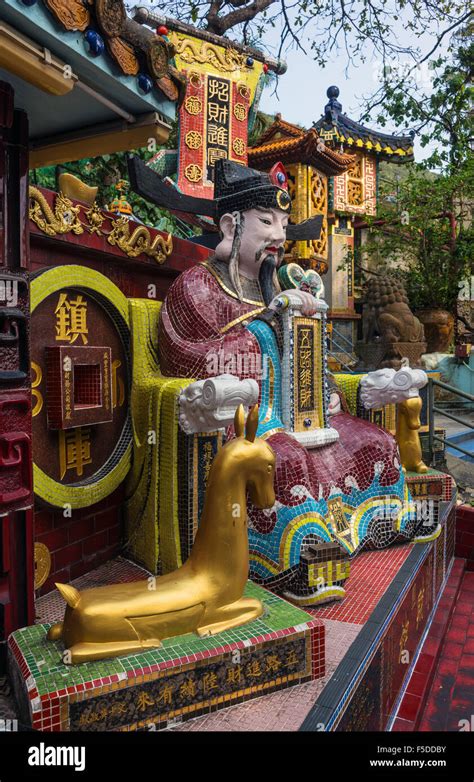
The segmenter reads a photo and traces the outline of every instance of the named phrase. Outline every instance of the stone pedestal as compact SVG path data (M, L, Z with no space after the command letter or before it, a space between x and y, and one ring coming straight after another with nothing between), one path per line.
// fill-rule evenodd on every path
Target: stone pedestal
M400 368L402 359L407 358L411 368L421 366L421 355L426 352L426 342L373 342L369 343L359 342L356 345L356 351L365 370L374 370L386 367Z
M129 656L68 666L62 662L63 643L46 641L49 624L34 625L17 631L9 637L9 666L16 697L20 707L22 720L36 730L53 731L155 730L268 693L325 676L324 622L249 581L245 594L260 599L266 611L261 618L241 627L205 638L189 634L165 640L160 648Z

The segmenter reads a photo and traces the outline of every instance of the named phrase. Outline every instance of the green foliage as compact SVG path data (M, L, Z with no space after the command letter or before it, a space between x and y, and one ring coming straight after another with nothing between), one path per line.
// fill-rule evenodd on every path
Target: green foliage
M53 190L57 190L56 172L67 171L77 176L88 185L98 187L97 202L101 208L106 209L111 202L119 194L115 186L122 179L128 182L128 172L126 158L128 152L118 152L92 158L88 158L56 167L54 166L37 169L31 173L31 180L33 184ZM185 238L197 232L188 227L166 210L158 207L143 199L130 189L125 195L132 207L134 215L147 225ZM158 150L150 150L146 148L130 151L134 154L140 155L147 162ZM176 141L176 128L172 128L175 137L170 142Z
M434 140L437 144L430 156L421 164L406 168L404 176L390 175L380 182L377 219L370 221L369 239L361 255L379 268L393 267L394 259L397 264L397 273L404 277L412 308L432 306L444 308L454 313L460 284L474 271L472 248L473 233L472 216L474 169L472 146L472 96L473 62L472 25L466 25L452 38L446 54L428 63L431 80L415 80L413 73L400 80L387 74L380 91L384 105L378 120L383 123L389 118L398 124L414 128L423 147Z
M473 131L472 115L474 64L474 45L473 41L474 25L471 20L454 34L444 55L419 63L402 74L396 68L384 70L382 83L377 95L369 102L365 119L377 108L379 112L377 118L379 124L385 125L389 119L398 126L413 129L423 148L437 141L434 151L423 161L424 168L454 171L462 167L472 153Z
M387 271L404 279L412 308L439 307L454 312L460 284L473 270L472 242L473 238L472 215L474 169L471 155L457 171L431 175L422 166L413 165L403 181L385 180L379 189L379 205L377 217L368 219L369 226L367 243L363 245L356 260L379 271Z
M256 115L255 121L252 130L249 135L248 142L249 146L253 146L263 133L272 125L275 120L275 116L267 114L259 110Z

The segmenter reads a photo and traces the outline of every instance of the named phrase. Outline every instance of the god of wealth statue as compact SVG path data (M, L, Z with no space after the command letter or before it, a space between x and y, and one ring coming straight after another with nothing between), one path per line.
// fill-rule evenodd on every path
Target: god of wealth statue
M302 269L282 274L283 290L278 278L286 238L318 238L321 224L311 220L298 225L289 224L291 204L284 167L279 163L267 174L223 159L215 166L215 199L210 204L169 190L155 173L134 157L129 163L132 188L156 204L184 212L213 215L220 237L213 256L182 273L171 286L161 308L157 344L162 374L202 380L228 374L257 382L259 391L259 437L266 439L276 455L275 489L277 501L270 510L249 509L250 577L300 605L312 605L343 597L349 558L366 547L382 547L414 537L415 516L393 436L383 428L348 414L344 400L331 385L326 366L325 304L322 284L306 279Z

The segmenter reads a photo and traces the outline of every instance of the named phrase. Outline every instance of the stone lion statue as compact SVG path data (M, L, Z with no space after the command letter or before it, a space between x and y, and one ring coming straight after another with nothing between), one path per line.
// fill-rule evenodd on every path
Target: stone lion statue
M402 283L389 276L374 276L368 280L364 287L363 310L363 341L368 344L378 337L385 343L409 342L418 343L424 341L424 329L422 324L409 308L406 291Z

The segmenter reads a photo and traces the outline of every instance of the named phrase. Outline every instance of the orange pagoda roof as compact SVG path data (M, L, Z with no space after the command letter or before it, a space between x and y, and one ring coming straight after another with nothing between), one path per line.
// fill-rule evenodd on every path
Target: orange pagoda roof
M280 161L284 164L301 162L307 164L330 176L336 176L345 172L357 158L353 155L339 152L326 146L315 129L306 130L296 125L286 122L278 114L275 120L269 128L262 134L254 145L248 149L248 160L249 166L260 168L270 167L276 162Z

